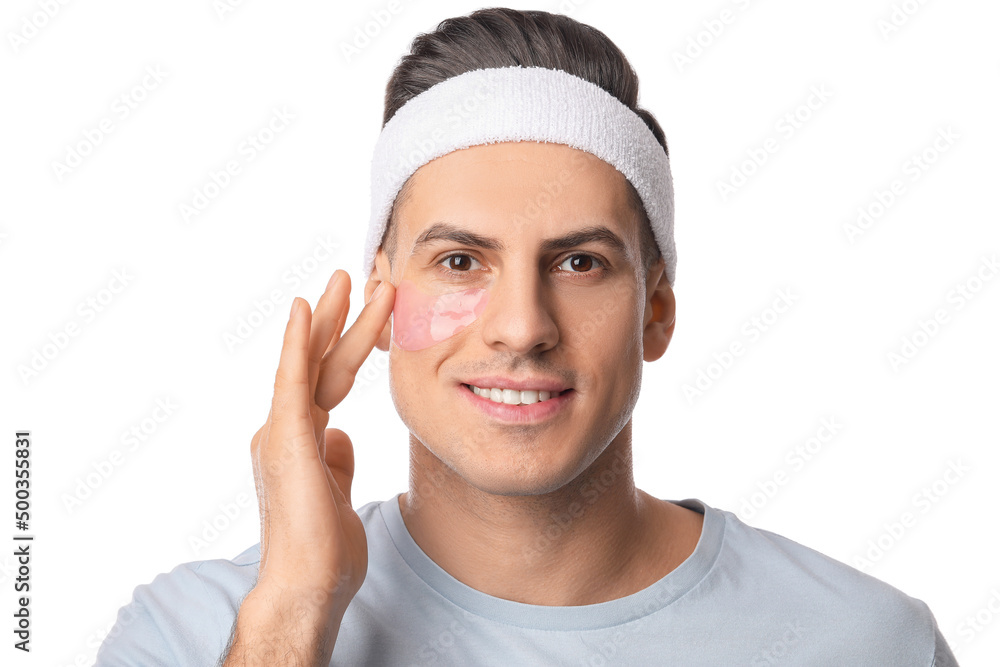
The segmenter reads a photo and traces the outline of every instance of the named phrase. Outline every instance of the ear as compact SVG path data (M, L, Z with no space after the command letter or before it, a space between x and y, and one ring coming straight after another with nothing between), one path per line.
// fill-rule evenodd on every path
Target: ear
M364 291L365 302L367 303L376 288L381 281L390 281L390 269L387 256L381 246L377 252L373 269L366 283ZM376 343L377 348L382 351L388 351L390 346L391 337L392 313L388 320Z
M651 268L646 280L646 303L644 313L643 346L643 357L646 362L658 360L665 352L670 342L674 330L676 305L674 293L666 277L665 264L662 256Z

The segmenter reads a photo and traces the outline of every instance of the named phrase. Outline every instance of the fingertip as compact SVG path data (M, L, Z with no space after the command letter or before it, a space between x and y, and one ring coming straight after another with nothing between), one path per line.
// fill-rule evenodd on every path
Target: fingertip
M289 323L290 323L300 317L303 317L303 312L308 312L308 301L301 297L294 297L291 307L289 317ZM309 321L307 317L306 322Z
M286 326L285 334L286 340L291 340L300 336L303 329L308 332L310 323L310 319L308 315L308 303L304 298L298 297L294 297L291 306L288 320Z
M377 300L379 296L384 290L384 281L377 284L373 292L371 293L366 301L366 305L371 303Z
M331 276L326 287L325 291L330 291L338 284L342 277L346 275L346 272L341 270L337 268Z

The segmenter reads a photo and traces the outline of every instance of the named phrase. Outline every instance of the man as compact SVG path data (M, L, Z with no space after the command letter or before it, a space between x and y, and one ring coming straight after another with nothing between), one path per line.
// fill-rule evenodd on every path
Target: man
M366 307L346 332L350 277L337 270L314 311L296 297L286 327L270 414L251 442L261 515L261 541L233 559L187 563L139 588L98 657L98 664L351 665L713 665L744 664L955 665L927 605L837 561L694 500L665 501L634 488L631 461L631 417L641 386L642 364L663 357L675 328L673 201L665 140L652 115L637 107L626 60L604 35L567 17L491 8L442 23L434 34L420 36L389 82L385 122L373 166L373 213L366 252ZM354 510L350 499L354 467L352 439L328 423L374 345L389 352L393 404L410 433L409 491Z

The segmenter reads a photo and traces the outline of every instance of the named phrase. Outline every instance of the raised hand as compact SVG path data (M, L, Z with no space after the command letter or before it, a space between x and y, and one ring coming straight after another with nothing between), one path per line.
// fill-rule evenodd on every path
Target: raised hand
M378 340L392 310L394 286L382 282L355 322L341 337L349 309L350 278L345 271L335 271L313 314L304 298L294 298L277 370L271 409L265 423L252 438L251 451L261 518L261 556L257 583L243 602L225 665L261 664L295 655L302 664L328 665L343 614L361 586L367 571L367 542L361 520L351 505L351 485L354 473L353 445L347 434L336 428L326 428L331 412L351 389L356 374Z

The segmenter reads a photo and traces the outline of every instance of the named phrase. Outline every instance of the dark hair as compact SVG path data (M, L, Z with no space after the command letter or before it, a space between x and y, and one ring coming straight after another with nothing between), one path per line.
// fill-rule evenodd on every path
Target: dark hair
M652 113L638 107L638 77L622 52L603 32L564 15L540 11L524 11L500 7L477 10L466 16L448 18L439 23L435 31L418 35L412 42L409 55L402 57L386 86L383 127L407 101L438 83L463 73L479 69L517 66L559 69L596 84L623 103L644 121L669 157L665 135ZM647 272L661 255L640 197L631 183L626 180L630 204L640 219L640 242L643 272ZM393 222L398 208L409 196L411 182L408 178L394 201L382 242L391 263L396 250L397 236Z

